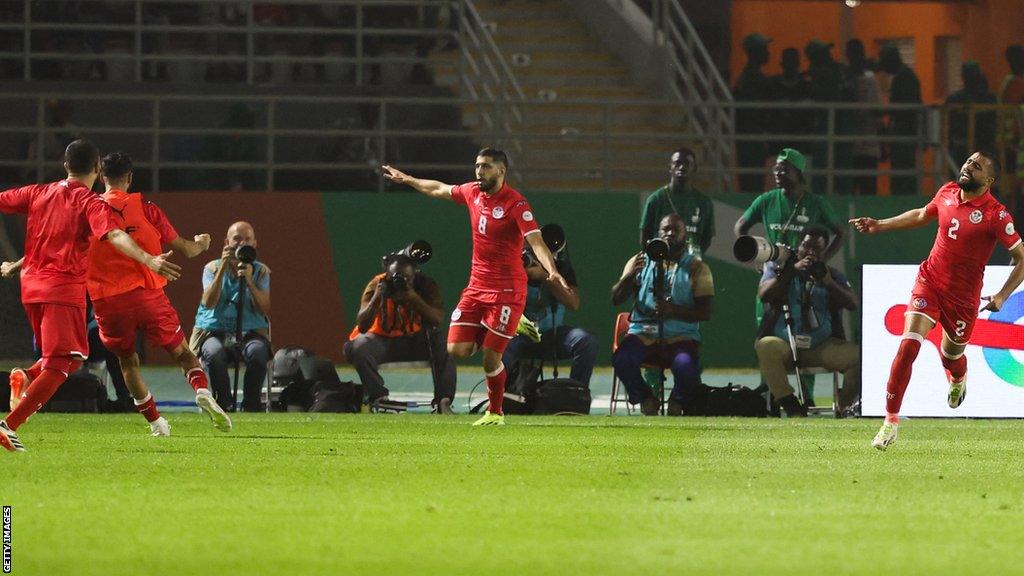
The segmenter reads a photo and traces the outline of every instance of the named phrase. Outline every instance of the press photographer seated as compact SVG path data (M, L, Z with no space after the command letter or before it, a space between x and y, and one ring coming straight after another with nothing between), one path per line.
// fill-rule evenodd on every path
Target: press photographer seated
M806 406L801 405L788 381L787 373L793 369L793 352L789 335L790 329L801 366L818 367L844 372L844 383L837 403L841 411L857 401L860 390L859 346L834 335L833 313L837 308L853 310L859 306L858 298L842 272L825 264L823 258L829 239L828 231L819 227L811 227L795 251L781 266L774 261L766 262L758 293L759 297L765 304L765 313L755 347L762 374L772 394L790 417L807 416ZM788 304L792 323L788 325L782 304Z
M442 302L438 286L435 281L416 269L413 259L403 254L393 254L385 258L385 272L377 275L370 280L363 292L355 326L343 348L344 355L357 371L369 402L378 404L387 400L389 392L379 371L379 364L402 361L430 361L436 375L433 404L437 413L450 413L456 389L456 366L446 350L446 339L436 330L443 318Z
M588 387L599 350L596 338L585 330L564 324L564 316L567 307L573 310L580 309L580 300L575 272L566 249L564 231L557 225L549 224L541 227L542 237L554 256L557 270L573 290L567 290L557 283L549 281L547 271L539 264L528 244L523 250L524 266L528 279L526 304L523 315L533 325L525 324L525 329L533 334L524 334L522 329L509 343L502 357L503 365L510 367L510 374L516 372L515 368L520 359L526 358L552 361L557 353L559 359L571 359L570 378Z
M270 357L269 328L270 304L270 269L256 258L257 241L253 227L248 222L236 222L229 227L220 259L207 263L203 272L203 290L189 346L202 361L208 373L213 393L219 405L225 409L233 408L234 400L228 373L229 362L236 360L244 362L245 368L242 408L247 411L259 411L261 407L260 396Z
M673 416L696 412L700 379L699 351L701 338L699 322L710 320L714 293L713 278L709 267L687 251L685 223L678 214L669 214L660 221L657 238L648 242L645 251L632 257L626 264L622 276L613 288L612 303L618 306L632 296L636 297L628 331L615 353L612 361L615 373L625 386L630 404L640 403L643 415L656 415L662 399L656 397L641 375L641 364L652 364L671 368L674 384L669 400L668 413Z

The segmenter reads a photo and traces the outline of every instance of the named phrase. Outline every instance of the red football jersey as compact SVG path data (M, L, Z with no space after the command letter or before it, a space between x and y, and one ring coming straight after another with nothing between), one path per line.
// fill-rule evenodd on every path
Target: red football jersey
M0 192L0 212L28 214L25 245L25 257L21 274L22 303L51 303L85 307L87 259L90 235L99 238L118 228L110 208L99 196L77 181L63 180L43 185L32 185Z
M514 294L526 294L527 280L522 260L524 237L539 230L529 204L521 194L506 184L496 193L490 196L481 191L477 181L452 187L452 197L455 202L467 205L473 237L472 267L468 288L484 292Z
M967 202L961 200L959 184L950 182L940 188L926 208L928 214L938 217L938 229L935 242L928 258L920 265L919 278L953 301L975 305L979 304L985 266L989 259L997 241L1008 249L1012 249L1022 241L1014 227L1013 219L1004 206L988 193Z

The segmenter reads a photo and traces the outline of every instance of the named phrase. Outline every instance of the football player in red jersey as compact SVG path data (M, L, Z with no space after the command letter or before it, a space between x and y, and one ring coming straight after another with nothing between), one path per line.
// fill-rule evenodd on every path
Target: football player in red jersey
M433 180L414 178L390 166L383 166L384 176L391 181L407 185L432 198L451 200L468 208L473 238L473 247L470 280L452 314L448 338L448 350L451 355L461 358L470 356L482 347L489 402L488 412L473 425L504 425L502 403L507 373L501 359L508 342L514 337L525 306L527 279L521 259L524 238L530 245L538 259L549 275L548 280L559 283L566 291L573 291L557 271L553 257L543 240L529 204L521 194L506 183L509 162L506 154L500 150L486 147L477 154L475 169L476 180L465 184L452 185Z
M89 353L85 318L87 257L90 237L104 238L118 250L156 274L171 280L180 277L180 267L166 260L172 252L151 255L138 246L127 233L118 227L110 207L90 190L99 173L99 152L95 145L85 140L76 140L67 146L64 164L68 178L53 183L27 186L0 192L0 212L27 214L24 264L21 276L21 298L31 326L42 352L42 358L29 369L11 371L12 399L21 400L0 423L0 446L10 451L25 451L16 432L20 425L46 403L71 372L77 369Z
M892 366L887 388L886 419L871 445L883 451L896 440L900 408L911 374L912 365L926 336L937 323L943 330L941 354L949 382L948 405L956 409L966 397L966 361L964 351L972 332L982 299L988 302L982 310L998 311L1006 300L1024 279L1024 247L1007 210L989 191L999 175L1000 167L995 155L985 152L975 152L963 165L957 181L945 184L925 207L914 209L894 217L880 220L864 217L852 218L850 222L858 231L870 234L885 231L919 227L938 219L938 231L930 254L920 267L906 315L903 337ZM984 268L997 242L1001 243L1010 253L1015 265L1003 287L994 295L981 297Z

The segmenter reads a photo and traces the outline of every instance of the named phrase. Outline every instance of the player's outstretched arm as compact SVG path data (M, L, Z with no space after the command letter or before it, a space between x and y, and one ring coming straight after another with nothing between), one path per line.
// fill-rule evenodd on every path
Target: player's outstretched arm
M999 311L1006 300L1021 283L1024 279L1024 244L1019 243L1009 252L1014 263L1014 267L1011 272L1000 291L994 295L982 297L982 300L988 302L981 310Z
M571 293L572 289L558 271L555 262L554 258L543 239L541 232L526 234L526 239L529 243L537 259L548 273L548 281L558 286L567 292Z
M21 268L25 258L23 257L17 261L11 262L7 261L0 263L0 275L4 278L9 278L15 275Z
M878 220L868 217L858 217L850 219L849 222L857 231L868 234L886 231L916 228L922 226L935 219L934 215L928 213L924 207L916 209L910 210L894 217Z
M174 252L169 252L156 256L150 255L136 244L127 233L119 229L115 229L107 234L106 239L116 248L127 256L147 266L150 270L170 280L177 280L180 276L181 267L167 260Z
M209 248L211 241L210 234L203 234L195 235L193 240L188 240L179 236L169 244L174 250L185 255L185 257L190 259L204 252Z
M417 191L433 198L452 200L452 185L441 182L440 181L414 178L388 165L383 165L382 168L384 177L388 180L397 183L407 185L417 190Z

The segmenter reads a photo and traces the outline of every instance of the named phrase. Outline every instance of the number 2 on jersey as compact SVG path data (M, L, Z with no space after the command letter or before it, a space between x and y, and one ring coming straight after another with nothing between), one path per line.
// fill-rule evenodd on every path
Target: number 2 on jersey
M487 220L486 216L480 215L478 223L478 232L481 234L486 234Z
M960 222L956 218L952 218L950 225L947 232L948 237L954 240L958 238L956 233L960 226Z

